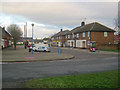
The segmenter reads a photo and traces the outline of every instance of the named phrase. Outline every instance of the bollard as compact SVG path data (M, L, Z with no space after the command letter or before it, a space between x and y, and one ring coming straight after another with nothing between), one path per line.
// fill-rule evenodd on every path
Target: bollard
M59 53L59 48L58 50L58 55Z
M98 53L100 53L100 48L98 48Z
M60 54L62 54L62 49L60 49Z

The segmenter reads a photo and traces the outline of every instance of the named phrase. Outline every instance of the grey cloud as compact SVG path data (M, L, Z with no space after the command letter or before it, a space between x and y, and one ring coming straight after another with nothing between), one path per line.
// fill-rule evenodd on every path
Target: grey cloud
M41 3L43 2L37 3L33 2L31 3L2 3L2 8L4 13L10 14L14 14L23 16L27 18L29 20L31 20L35 22L40 23L46 24L53 25L60 27L63 26L72 27L79 24L83 18L88 18L86 19L93 18L111 18L111 19L114 18L117 14L117 2L115 3L111 2L113 3L106 2L108 3L102 2L103 3L97 2L93 2L87 3L89 2L84 3L80 2L76 3L64 3L61 2L57 3L52 2L50 3Z

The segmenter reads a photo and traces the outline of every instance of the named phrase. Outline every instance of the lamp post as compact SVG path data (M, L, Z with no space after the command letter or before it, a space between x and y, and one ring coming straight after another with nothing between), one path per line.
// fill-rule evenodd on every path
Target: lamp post
M33 53L33 28L34 24L30 24L32 25L32 55Z

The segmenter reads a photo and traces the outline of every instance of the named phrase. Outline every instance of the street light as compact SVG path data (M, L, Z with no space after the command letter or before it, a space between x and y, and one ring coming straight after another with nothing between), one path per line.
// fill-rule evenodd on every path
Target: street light
M32 25L32 55L33 53L33 28L34 24L30 24Z

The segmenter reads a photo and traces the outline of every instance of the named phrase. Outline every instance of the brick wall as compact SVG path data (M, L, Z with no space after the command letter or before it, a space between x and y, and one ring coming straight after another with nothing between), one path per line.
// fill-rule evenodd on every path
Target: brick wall
M91 32L91 41L96 41L96 47L98 47L105 44L109 44L109 41L112 45L114 42L114 32L108 32L108 36L106 37L104 37L104 32Z

